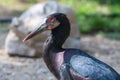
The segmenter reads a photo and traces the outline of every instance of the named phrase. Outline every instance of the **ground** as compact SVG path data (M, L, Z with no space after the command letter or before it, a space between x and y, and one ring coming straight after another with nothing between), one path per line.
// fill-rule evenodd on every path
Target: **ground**
M7 34L9 30L8 27L4 27L0 29L0 42L1 40L0 47L0 80L56 80L53 76L49 71L45 65L45 64L42 58L37 58L35 59L31 58L15 57L10 57L5 53L4 46L4 42ZM80 41L81 41L83 47L81 48L84 50L90 53L90 55L92 55L108 64L113 67L116 71L120 73L120 41L108 39L103 37L99 35L90 36L86 35L88 36L82 36Z
M7 26L3 25L3 27L0 27L0 80L56 80L52 74L49 71L45 65L45 64L42 58L38 58L34 59L32 58L14 57L10 57L5 53L4 46L5 39L8 33L9 29ZM112 39L105 38L99 35L86 35L88 36L83 35L80 40L81 41L82 49L88 52L89 52L89 54L94 56L102 61L103 61L114 68L119 74L120 72L120 41L119 41ZM1 12L4 14L8 12L0 11ZM8 15L7 13L6 15Z

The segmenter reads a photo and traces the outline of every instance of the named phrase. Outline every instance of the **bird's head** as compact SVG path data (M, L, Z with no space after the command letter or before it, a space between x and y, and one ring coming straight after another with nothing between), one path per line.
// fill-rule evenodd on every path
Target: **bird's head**
M60 27L60 25L64 25L65 22L66 24L68 22L69 25L69 22L67 18L65 14L61 13L55 13L53 14L52 14L46 17L48 18L45 18L44 23L38 27L33 31L26 36L23 41L24 42L28 40L33 37L39 33L49 30L53 30L57 28L58 27ZM66 22L66 21L67 21L67 22ZM63 22L64 22L64 23L63 23Z

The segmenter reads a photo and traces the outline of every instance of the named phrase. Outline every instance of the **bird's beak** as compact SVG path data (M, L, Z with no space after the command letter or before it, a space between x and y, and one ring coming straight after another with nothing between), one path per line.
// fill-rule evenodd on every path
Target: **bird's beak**
M49 24L45 23L43 24L39 27L37 28L26 36L23 40L24 43L26 41L33 37L39 33L40 33L47 30L47 26L48 28Z

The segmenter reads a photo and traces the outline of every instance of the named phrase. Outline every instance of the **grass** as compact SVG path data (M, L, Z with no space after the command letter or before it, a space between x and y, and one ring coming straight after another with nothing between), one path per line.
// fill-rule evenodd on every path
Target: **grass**
M10 25L10 23L0 23L0 28L6 27Z
M72 7L78 15L82 14L86 14L86 11L89 15L90 14L96 13L95 8L100 5L98 3L91 0L92 1L87 0L89 1L81 0L68 0L70 1L66 0L61 0L60 3L67 5Z
M0 0L0 5L3 6L14 6L12 5L17 3L17 0L8 0L10 1L6 0Z
M105 37L112 39L120 40L120 32L111 32L107 33L103 32L100 32L99 34Z

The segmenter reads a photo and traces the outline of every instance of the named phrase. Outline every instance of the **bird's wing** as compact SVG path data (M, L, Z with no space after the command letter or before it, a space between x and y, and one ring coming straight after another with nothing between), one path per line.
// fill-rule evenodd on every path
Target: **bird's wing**
M100 62L102 61L95 59L97 58L92 57L85 53L79 50L71 49L72 50L67 50L64 56L65 58L65 63L71 64L70 65L70 71L71 69L70 73L72 73L71 76L72 74L75 78L75 76L79 78L84 77L82 78L86 78L88 77L88 80L90 80L89 78L91 78L95 80L117 80L117 79L119 80L118 76L119 76L117 72L109 66L103 62ZM85 80L87 79L82 79Z
M60 67L60 72L61 80L93 80L90 78L86 78L83 76L82 76L76 71L68 64L66 63L67 64L62 64L61 69Z
M85 77L81 75L71 67L70 69L70 73L74 80L94 80L92 78L86 77Z

